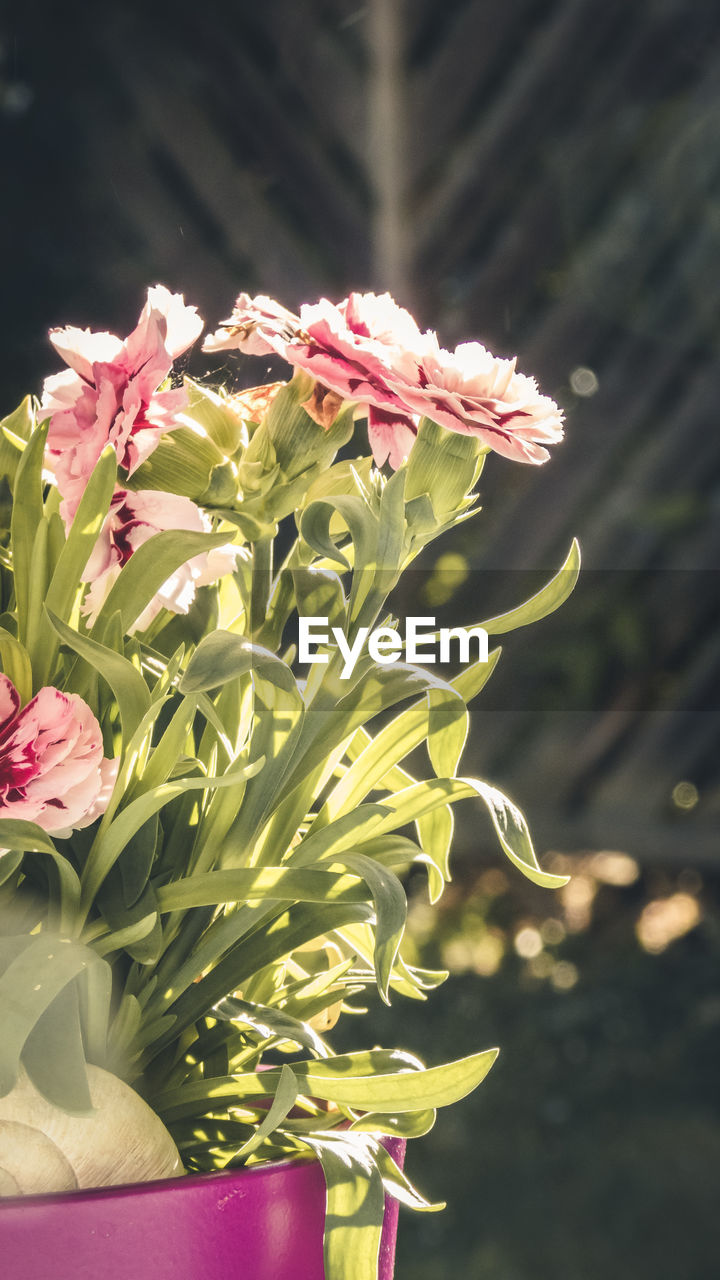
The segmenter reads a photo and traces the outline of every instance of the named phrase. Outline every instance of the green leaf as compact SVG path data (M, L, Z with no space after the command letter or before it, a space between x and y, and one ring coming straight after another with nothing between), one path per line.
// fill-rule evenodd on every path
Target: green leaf
M41 933L32 939L7 967L0 978L0 1012L2 1016L2 1035L0 1039L0 1096L7 1094L16 1082L22 1051L29 1036L43 1014L66 986L85 972L90 965L105 965L103 961L88 948L67 939Z
M4 673L13 683L20 697L21 705L25 705L32 698L32 668L29 656L24 646L9 632L5 628L0 628L0 661Z
M577 581L580 567L580 546L574 538L569 553L561 568L545 587L518 607L508 612L475 625L481 627L492 635L503 634L535 622L549 615L562 605L572 592Z
M103 935L93 943L93 949L98 955L103 957L115 951L125 950L132 954L137 944L146 940L153 931L158 917L155 913L150 913L131 923Z
M427 745L431 762L437 776L450 777L455 775L466 741L469 724L468 713L463 699L452 686L437 685L428 689L429 712Z
M253 659L252 675L254 696L254 723L251 747L251 760L261 756L268 762L261 775L249 782L240 811L231 827L224 845L224 860L235 857L235 851L241 851L244 859L247 850L253 848L262 825L277 807L278 793L296 758L296 749L301 735L305 712L302 696L288 666L270 654L267 659L257 658L257 649Z
M433 831L429 838L425 839L425 830L419 826L421 845L402 835L388 834L363 842L362 852L373 859L394 870L399 874L408 870L411 865L416 864L425 867L429 878L431 902L435 902L444 890L445 881L450 879L447 861L447 850L442 839ZM451 813L449 809L438 809L430 817Z
M70 611L83 573L106 518L113 495L117 472L117 461L115 450L108 445L103 451L88 481L68 534L48 590L47 607L64 621L69 621Z
M79 977L77 982L87 1061L96 1065L105 1066L111 1002L113 993L112 970L107 963L90 963Z
M289 693L296 694L297 688L293 674L287 665L269 651L239 635L223 630L216 630L204 638L197 647L180 682L179 688L182 693L196 693L216 688L246 673L255 673Z
M102 883L134 834L170 801L184 796L188 791L233 786L262 769L262 761L257 761L252 764L218 777L185 777L176 782L164 784L145 793L122 809L108 826L100 829L91 848L82 876L82 895L81 908L85 913L89 910Z
M68 534L54 568L45 599L45 605L49 613L56 615L62 622L69 623L74 605L81 586L83 573L101 530L112 500L117 472L117 460L114 448L108 446L103 452L87 484ZM59 642L57 635L45 620L38 681L41 685L47 683L52 675Z
M72 1113L89 1115L93 1110L86 1070L77 986L73 983L65 986L40 1016L27 1037L22 1054L23 1063L34 1086L50 1103Z
M432 1068L424 1068L412 1056L397 1050L374 1049L318 1060L293 1063L293 1071L304 1094L361 1110L392 1114L427 1110L451 1104L466 1096L482 1082L498 1056L498 1049L492 1049ZM277 1087L280 1071L274 1068L261 1073L240 1073L230 1077L191 1082L155 1097L154 1104L168 1121L214 1111L223 1105L224 1100L265 1095Z
M382 492L378 516L376 562L378 572L391 574L390 582L399 570L404 553L405 515L405 491L407 472L406 468L401 468L388 479Z
M419 1193L393 1159L383 1144L375 1139L372 1146L373 1155L382 1175L384 1188L387 1194L416 1211L425 1212L436 1212L446 1208L445 1202L429 1202ZM434 1112L419 1113L424 1117L432 1115L434 1121ZM427 1132L427 1128L422 1128L420 1132Z
M453 779L434 779L419 783L384 799L383 804L390 812L381 822L374 835L379 835L418 820L441 805L453 803L460 799L478 797L483 800L489 812L503 851L514 864L527 878L544 887L557 888L567 883L568 877L544 872L538 862L523 813L502 792L486 783L472 778L462 777Z
M354 809L352 813L343 815L326 826L304 836L292 852L291 860L294 865L306 865L321 858L326 859L340 856L347 848L354 848L376 833L390 811L382 804L363 804Z
M525 818L521 811L498 789L478 780L464 779L484 802L490 813L500 844L508 858L528 879L541 886L549 888L560 888L568 882L569 877L545 872L539 866Z
M265 1039L275 1039L281 1042L288 1041L298 1044L320 1057L328 1057L328 1050L320 1037L307 1023L288 1015L285 1011L255 1004L236 998L228 998L215 1005L214 1013L219 1017L231 1021L236 1025L249 1027Z
M18 637L21 642L26 641L29 610L34 587L31 571L33 549L37 530L43 518L43 492L42 471L48 424L46 422L33 433L19 461L16 478L16 489L22 496L22 501L13 502L11 522L11 549L18 620Z
M413 1111L432 1109L457 1102L477 1087L484 1079L498 1056L498 1049L491 1049L456 1061L430 1068L408 1066L408 1056L396 1051L374 1050L303 1064L294 1063L293 1068L304 1090L315 1096L360 1109L380 1112ZM355 1074L359 1068L364 1074Z
M448 805L433 809L416 820L416 828L421 846L431 860L428 866L429 895L431 903L435 903L443 892L444 884L451 879L449 863L449 858L454 830L454 819L452 810Z
M135 550L124 566L114 583L97 617L91 635L96 639L103 637L105 627L116 611L121 614L123 634L127 634L132 626L166 581L183 565L196 556L228 543L229 537L227 533L208 534L200 532L166 530L156 534Z
M81 635L48 611L47 617L61 640L103 676L115 695L122 723L124 742L127 744L150 707L151 702L149 690L141 674L127 659L90 637Z
M367 1113L360 1116L351 1123L350 1131L377 1133L408 1139L424 1136L434 1127L437 1112L434 1108L413 1112L400 1112L396 1114L382 1113Z
M118 869L122 884L122 895L125 908L130 908L138 902L148 882L154 862L160 834L158 814L155 814L137 830L127 842L118 863Z
M30 580L24 641L33 670L33 689L36 693L40 688L43 648L43 603L47 586L49 567L49 520L44 516L37 526L32 551L30 566Z
M23 855L21 852L13 852L7 849L2 849L0 852L0 886L5 885L12 878L22 865Z
M158 742L152 746L132 789L132 798L163 783L171 776L179 761L183 756L196 715L198 699L194 697L184 697L178 706ZM210 703L211 714L214 709Z
M0 421L0 475L8 477L11 487L13 486L21 457L34 425L34 414L31 396L26 396L15 411Z
M346 570L350 570L350 562L339 548L330 533L330 524L334 514L334 508L331 503L323 500L315 500L302 513L299 526L300 533L305 542L321 557L337 564Z
M306 870L283 866L279 867L245 868L196 874L159 887L157 891L159 910L165 912L260 899L317 902L345 901L364 902L369 898L362 876L345 875L327 870Z
M477 662L465 668L454 677L450 682L467 704L475 698L482 690L492 674L499 660L502 651L499 647L489 652L487 662Z
M60 893L60 927L62 931L69 930L73 924L79 909L80 895L80 883L77 873L68 860L58 852L52 840L45 831L34 823L22 819L0 819L0 848L31 854L37 853L49 857L54 864L58 878Z
M364 879L372 892L376 914L374 962L379 992L384 1002L389 1004L388 990L394 962L403 936L407 914L407 902L403 886L393 872L361 853L344 853L340 858L333 856L334 860Z
M312 1149L321 1163L327 1188L324 1242L324 1273L327 1280L377 1280L379 1251L385 1204L385 1195L381 1173L371 1155L369 1145L338 1135L315 1135L304 1135L302 1140Z
M297 1082L289 1065L283 1065L274 1098L266 1116L249 1139L236 1153L234 1160L239 1161L247 1157L263 1143L279 1126L294 1106L298 1096Z

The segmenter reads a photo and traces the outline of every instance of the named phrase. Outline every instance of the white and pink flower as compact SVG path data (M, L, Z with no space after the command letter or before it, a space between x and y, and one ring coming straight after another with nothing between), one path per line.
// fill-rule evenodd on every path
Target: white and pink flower
M352 294L338 306L322 298L317 304L303 304L297 316L263 295L253 299L246 294L238 296L232 316L203 344L206 351L237 349L249 354L277 354L338 396L337 407L345 400L363 405L367 410L370 443L378 466L388 458L395 469L406 458L417 431L417 418L409 412L394 384L419 378L419 360L426 341L412 317L387 294ZM321 426L329 426L325 397L313 394L303 406Z
M544 463L550 457L546 445L559 442L563 437L563 415L555 402L549 397L540 394L534 379L516 371L516 361L497 358L478 342L460 344L452 353L430 343L420 364L422 386L405 385L402 394L409 408L452 431L477 437L483 445L513 460L536 464Z
M497 359L479 343L464 343L451 353L441 349L433 332L421 332L412 317L387 294L352 294L337 306L324 299L314 305L303 305L297 317L267 297L239 296L231 318L205 342L205 350L239 349L250 354L276 354L312 375L318 385L366 408L370 443L378 466L387 459L395 470L410 453L420 417L426 416L452 431L477 436L484 446L516 460L538 464L548 459L547 445L562 439L562 414L553 400L539 393L534 380L516 372L514 360ZM313 394L303 407L322 425L328 426L323 395Z
M163 434L179 425L178 416L187 404L183 389L160 389L174 362L198 337L204 324L194 308L185 305L182 295L177 295L158 285L148 290L147 300L135 329L124 342L111 333L96 333L71 327L50 331L50 341L70 368L45 380L40 416L50 418L48 437L48 461L64 501L63 513L66 520L72 518L90 476L105 446L112 443L121 466L131 475L154 450Z
M0 673L0 817L32 821L48 832L62 835L88 825L103 813L108 803L117 772L117 761L103 757L102 734L97 720L85 702L77 695L64 693L53 687L43 687L22 710L18 691L6 675Z
M91 584L84 598L83 612L92 624L123 566L134 552L153 535L164 530L211 532L210 518L188 498L160 491L142 490L136 492L116 490L109 512L83 574L83 580ZM175 613L187 613L194 599L197 587L213 583L234 569L239 548L228 545L197 555L180 567L165 583L136 621L130 631L145 630L163 608Z

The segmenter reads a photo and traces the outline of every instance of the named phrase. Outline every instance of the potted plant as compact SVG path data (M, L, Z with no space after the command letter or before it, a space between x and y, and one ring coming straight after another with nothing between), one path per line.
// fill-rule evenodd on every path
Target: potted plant
M446 679L392 612L392 589L423 547L477 510L475 489L488 451L539 464L562 433L560 411L532 382L474 342L447 353L388 297L369 294L289 312L269 298L241 298L205 349L280 356L295 368L291 380L236 393L178 377L172 368L203 328L194 308L157 285L128 339L66 327L49 335L67 367L3 422L0 452L2 511L0 663L0 1239L15 1280L68 1275L183 1277L367 1278L392 1275L394 1214L383 1223L386 1196L430 1209L401 1172L403 1140L426 1133L436 1113L481 1083L497 1050L430 1067L397 1047L334 1055L327 1033L363 990L422 999L446 976L408 965L401 952L406 906L402 877L415 863L425 868L432 902L446 883L455 801L478 798L488 810L502 850L518 869L542 886L563 882L540 869L521 811L494 787L459 772L471 704L500 656L481 641L550 614L572 590L579 562L575 544L557 576L531 600L474 628L480 655ZM353 441L356 416L367 416L370 456ZM429 763L409 774L406 758L425 744Z

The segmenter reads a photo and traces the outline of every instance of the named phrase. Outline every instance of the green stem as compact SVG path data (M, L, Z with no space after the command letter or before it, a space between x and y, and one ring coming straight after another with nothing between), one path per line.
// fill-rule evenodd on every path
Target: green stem
M270 597L272 582L273 560L273 541L272 537L260 539L253 544L252 578L251 587L250 614L250 627L251 635L255 636L262 628L265 621L268 603Z

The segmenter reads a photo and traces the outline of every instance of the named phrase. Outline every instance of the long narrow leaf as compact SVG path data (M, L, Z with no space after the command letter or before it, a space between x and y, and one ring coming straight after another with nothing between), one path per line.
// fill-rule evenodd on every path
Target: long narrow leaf
M175 530L166 530L154 535L136 550L123 567L112 587L95 621L92 632L93 638L102 638L107 624L116 611L121 614L123 631L127 633L163 585L177 569L197 555L228 543L229 537L227 533L210 534Z
M51 859L57 873L60 892L60 915L59 926L62 932L69 932L72 928L80 905L80 881L76 871L71 864L56 848L52 840L45 831L34 823L23 820L8 818L0 820L0 848L16 851L22 853L41 854Z
M384 805L391 813L382 820L374 834L379 835L396 829L411 821L416 821L443 804L453 803L459 799L477 797L483 800L489 812L503 851L526 877L539 885L550 888L562 887L569 878L543 871L538 862L523 814L501 791L479 780L464 777L453 779L432 779L385 798Z
M0 1096L5 1095L13 1086L17 1078L21 1055L25 1042L41 1016L63 989L86 970L90 964L101 965L105 963L88 948L65 939L41 934L34 938L7 967L0 978L0 1005L3 1010L3 1025L0 1040Z
M54 569L45 598L46 609L65 623L70 623L72 608L80 588L83 572L99 535L110 506L117 472L117 460L114 448L108 446L103 452L88 482ZM43 648L40 655L41 665L38 682L46 684L52 675L59 641L58 635L50 626L46 617Z
M301 870L290 867L263 867L211 872L188 877L160 887L157 891L159 909L163 912L267 898L277 900L328 902L333 901L367 901L369 892L361 876L345 875L325 870Z
M37 529L43 517L42 467L48 427L47 421L33 433L21 456L17 469L15 488L22 496L22 501L14 502L11 520L11 545L18 624L18 637L22 643L26 639L28 615L34 586L31 573L32 552Z
M184 778L175 783L166 783L144 794L124 808L106 830L99 833L93 845L82 875L82 907L85 912L90 908L101 885L127 843L145 822L171 801L185 795L189 791L234 786L261 769L263 761L257 761L253 764L219 777Z
M293 1071L304 1093L349 1107L381 1113L428 1110L454 1103L467 1095L482 1082L498 1056L498 1049L492 1049L436 1067L424 1068L408 1055L397 1051L375 1049L321 1060L293 1063ZM156 1097L153 1103L168 1121L216 1110L227 1100L266 1095L278 1086L280 1071L273 1068L260 1074L246 1073L220 1079L192 1082Z
M87 636L82 636L57 617L48 611L49 621L61 640L92 666L105 679L115 695L120 713L125 744L130 739L150 707L150 693L142 676L129 661L113 650Z

